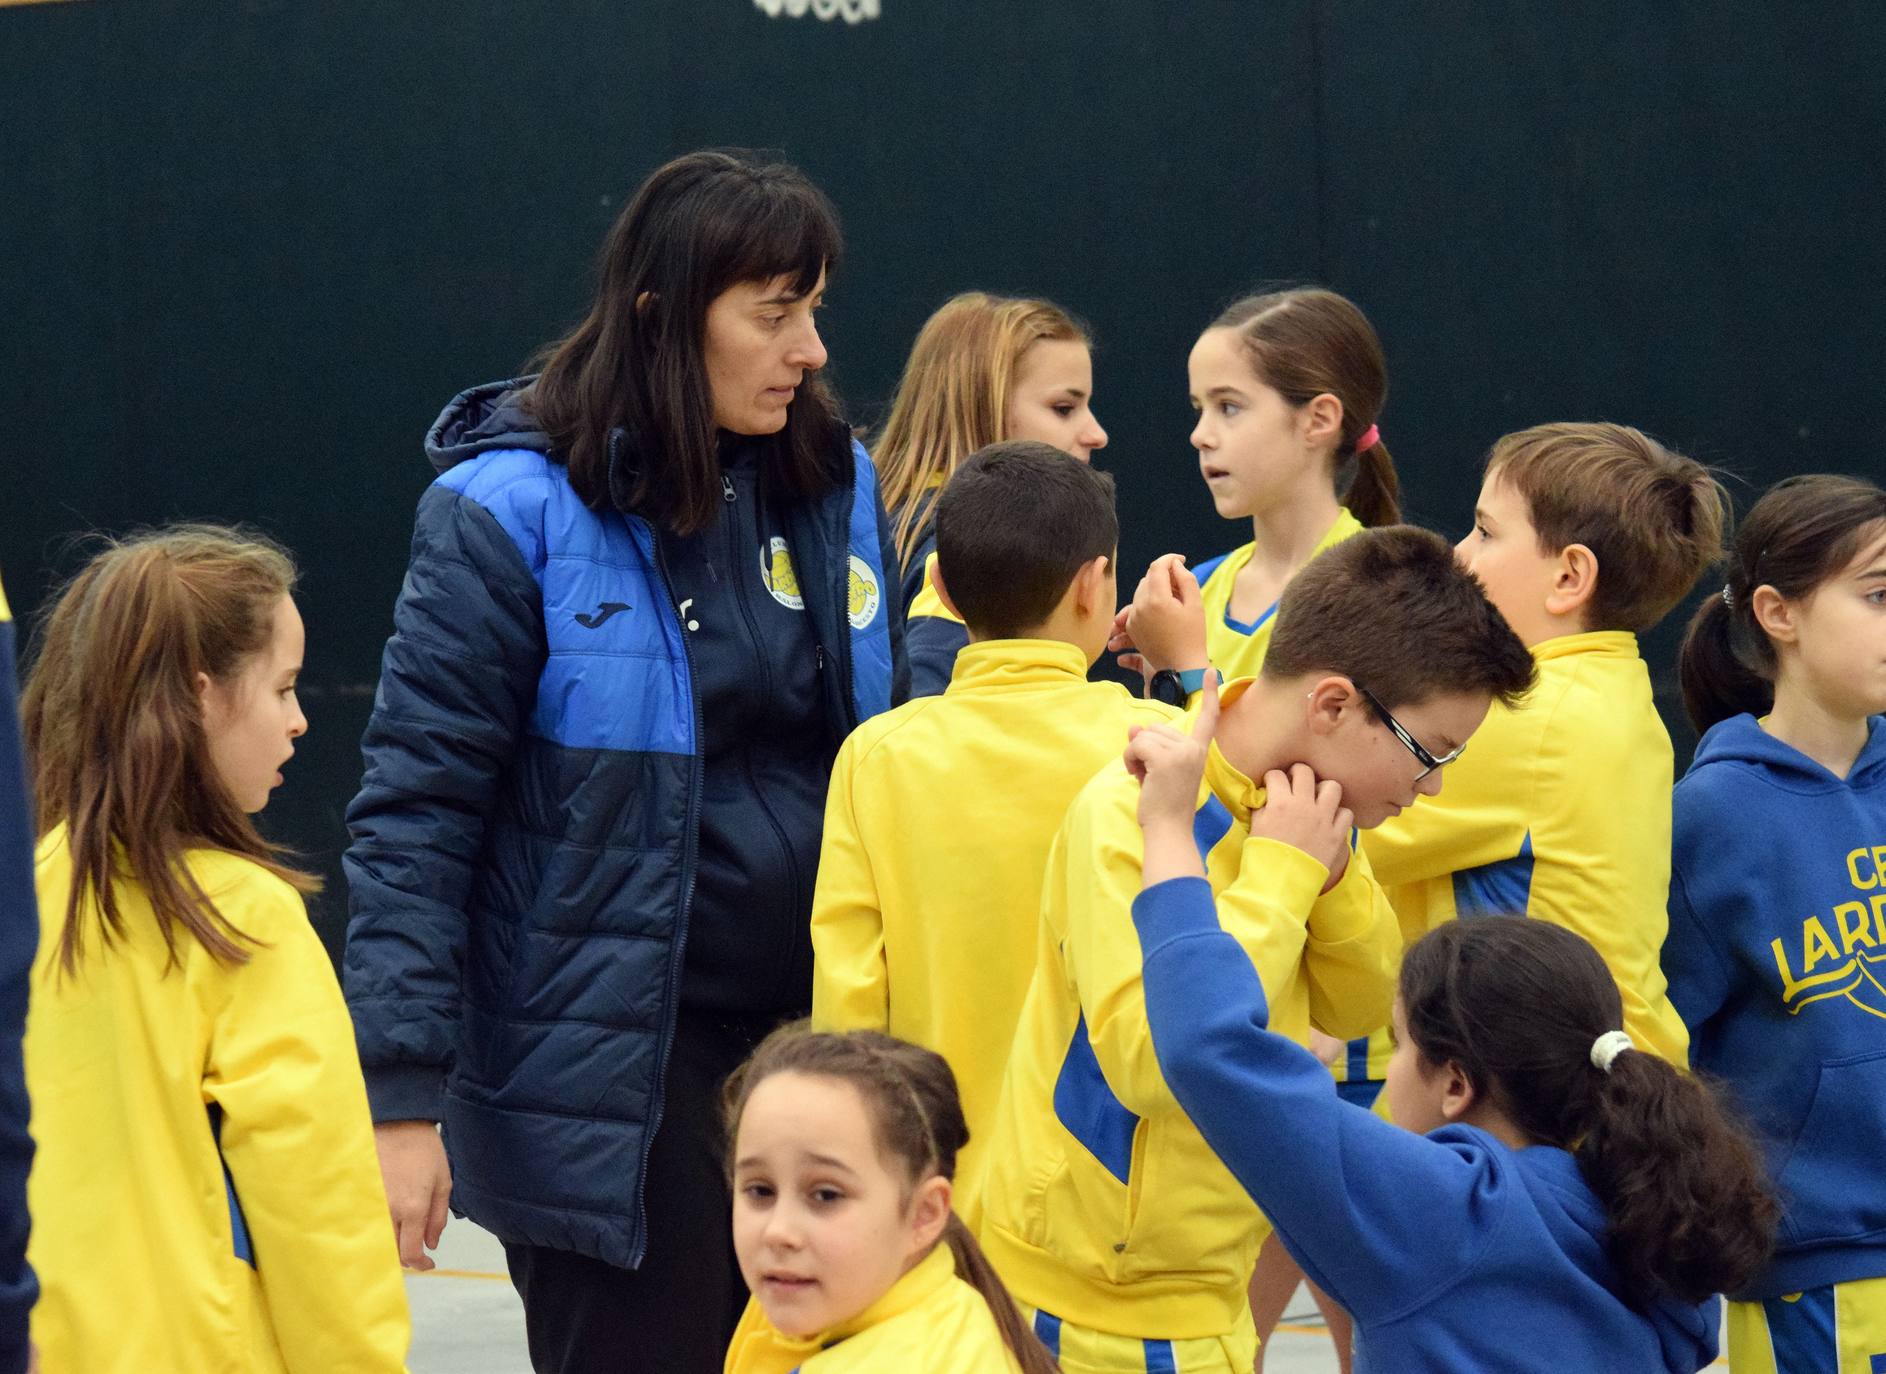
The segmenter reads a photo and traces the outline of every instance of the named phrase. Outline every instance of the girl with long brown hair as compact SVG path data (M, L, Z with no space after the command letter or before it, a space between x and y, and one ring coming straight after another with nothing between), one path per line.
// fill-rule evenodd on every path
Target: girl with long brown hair
M894 535L908 634L913 696L940 694L949 684L956 653L968 639L960 619L939 599L928 577L935 550L934 501L946 481L971 454L996 441L1026 439L1047 443L1087 462L1108 440L1094 413L1091 343L1086 327L1060 307L1044 300L967 292L951 298L926 321L915 340L875 452Z
M733 1236L743 1275L754 1297L727 1353L726 1374L836 1374L921 1368L933 1374L1054 1374L1058 1366L1028 1326L974 1238L951 1207L956 1159L969 1138L954 1078L945 1059L931 1051L876 1032L816 1033L802 1023L775 1031L728 1083L724 1102L734 1200Z
M305 642L288 555L262 538L213 527L178 527L107 546L66 588L41 626L23 697L23 727L39 821L36 880L43 930L24 1042L38 1151L31 1178L32 1260L43 1286L32 1329L47 1368L108 1374L156 1369L401 1370L410 1332L406 1302L384 1204L352 1028L328 958L309 923L302 895L316 886L253 826L306 727L295 693Z

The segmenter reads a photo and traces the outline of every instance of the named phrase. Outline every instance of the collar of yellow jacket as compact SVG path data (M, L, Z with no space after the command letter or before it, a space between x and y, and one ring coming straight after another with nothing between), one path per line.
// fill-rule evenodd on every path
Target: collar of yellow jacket
M927 1256L906 1273L879 1299L853 1318L809 1337L796 1340L779 1332L762 1316L762 1325L769 1344L778 1352L795 1357L795 1364L854 1335L897 1317L919 1306L951 1282L956 1276L954 1256L947 1242L939 1242Z
M1033 639L994 639L970 643L957 652L949 690L954 691L1036 684L1074 679L1085 682L1089 665L1081 648L1064 641Z
M1347 507L1342 507L1336 519L1320 538L1309 556L1313 557L1360 532L1365 528ZM1219 570L1227 579L1232 578L1247 565L1255 554L1257 544L1253 541L1245 544L1226 556Z
M1639 649L1636 634L1626 631L1595 631L1551 638L1532 646L1531 652L1537 662L1579 654L1602 654L1621 657L1639 657Z
M1265 789L1230 763L1220 751L1218 742L1215 738L1209 746L1203 783L1232 813L1238 823L1248 826L1252 813L1264 805ZM1228 708L1253 685L1255 678L1240 678L1227 683L1220 691L1221 710ZM1187 720L1185 728L1190 729L1195 715L1195 711Z

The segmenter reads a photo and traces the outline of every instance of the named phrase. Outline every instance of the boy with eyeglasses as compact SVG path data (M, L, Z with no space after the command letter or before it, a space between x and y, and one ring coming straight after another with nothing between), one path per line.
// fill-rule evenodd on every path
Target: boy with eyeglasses
M1146 1019L1132 904L1142 885L1138 786L1123 766L1109 765L1075 797L1048 859L1035 970L1009 1057L982 1187L981 1242L1042 1338L1067 1369L1102 1374L1165 1370L1249 1374L1257 1347L1245 1291L1268 1224L1173 1100L1159 1069ZM1533 681L1532 657L1440 537L1405 526L1361 532L1311 560L1285 591L1260 676L1227 684L1193 826L1223 927L1237 938L1264 983L1273 1029L1305 1042L1313 1024L1328 1034L1355 1035L1387 1021L1401 945L1393 914L1353 836L1441 789L1441 763L1458 754L1495 700L1515 700Z
M1538 662L1538 687L1518 706L1494 705L1467 755L1448 770L1446 790L1368 834L1362 847L1393 902L1408 943L1446 920L1490 914L1524 914L1567 927L1594 944L1620 985L1626 1030L1636 1047L1684 1066L1688 1034L1670 1003L1659 960L1667 925L1674 756L1636 640L1675 607L1719 554L1729 503L1709 470L1630 427L1564 423L1538 426L1500 439L1491 449L1471 531L1456 550ZM1379 1083L1389 1050L1380 1034L1364 1053L1354 1044L1339 1069L1353 1101Z

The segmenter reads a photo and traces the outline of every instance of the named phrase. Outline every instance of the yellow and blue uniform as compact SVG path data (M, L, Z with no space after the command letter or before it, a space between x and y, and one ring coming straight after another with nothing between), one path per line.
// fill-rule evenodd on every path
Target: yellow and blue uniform
M1198 566L1193 573L1200 583L1200 600L1206 623L1207 655L1224 680L1255 676L1260 672L1274 624L1277 607L1274 603L1249 622L1239 621L1229 611L1238 574L1247 566L1255 550L1255 543L1249 543ZM1362 531L1364 526L1345 508L1318 542L1312 557Z
M1255 676L1260 672L1275 625L1276 602L1248 622L1237 620L1230 610L1238 574L1248 565L1256 547L1254 541L1206 562L1194 570L1201 587L1201 604L1205 620L1208 658L1224 678ZM1332 1066L1340 1091L1365 1106L1373 1097L1380 1075L1354 1071L1366 1062L1369 1038L1361 1037L1348 1043L1348 1057ZM1312 557L1363 531L1364 525L1345 507L1312 551Z
M1247 1371L1255 1352L1245 1290L1268 1224L1175 1102L1161 1075L1146 1018L1139 953L1130 907L1141 886L1142 840L1137 820L1138 784L1122 770L1102 772L1077 797L1052 851L1043 888L1037 966L1012 1046L982 1193L982 1245L1019 1300L1061 1324L1065 1345L1069 1327L1118 1338L1107 1350L1083 1340L1097 1370L1141 1371L1176 1356L1166 1343L1219 1342L1220 1355L1202 1368ZM1330 1034L1353 1035L1387 1019L1400 944L1392 911L1359 852L1329 893L1325 866L1298 849L1250 833L1251 816L1265 802L1262 790L1212 746L1194 829L1224 921L1257 968L1281 1032L1303 1042L1312 1023ZM1250 685L1239 681L1224 690L1228 710Z
M1134 699L1119 684L1088 682L1086 657L1074 644L1043 640L992 640L970 644L956 657L952 682L944 695L919 698L863 723L842 746L832 774L811 922L814 953L813 1020L821 1029L876 1029L942 1053L956 1075L971 1139L958 1161L957 1210L973 1223L979 1164L991 1128L1014 1029L1033 972L1043 875L1051 845L1074 796L1103 766L1117 769L1130 726L1173 721L1181 714L1167 705Z
M756 1301L750 1301L728 1348L723 1374L884 1374L890 1371L923 1370L927 1374L1019 1374L1020 1364L1009 1349L983 1296L955 1272L953 1255L947 1244L938 1245L863 1313L831 1329L805 1338L790 1338L773 1327Z
M1539 677L1531 694L1516 708L1494 703L1460 759L1445 770L1442 790L1365 834L1362 843L1395 908L1407 944L1452 919L1494 914L1524 915L1567 927L1594 945L1620 987L1626 1030L1637 1047L1684 1067L1689 1036L1671 1003L1659 959L1668 923L1673 749L1653 701L1650 679L1633 633L1604 631L1556 637L1532 647ZM1389 1053L1385 1032L1371 1040L1367 1061L1343 1066L1380 1079Z
M401 1371L410 1336L408 1312L350 1020L330 964L294 888L247 858L207 849L188 853L187 870L224 918L257 942L246 965L223 965L181 931L174 967L143 890L126 879L113 888L123 932L103 946L95 898L80 908L90 936L75 973L62 973L57 955L74 868L63 824L40 839L35 875L44 924L24 1045L38 1151L28 1189L35 1223L29 1252L43 1289L31 1326L45 1369L103 1374L239 1369L264 1374Z
M1886 1368L1886 716L1872 720L1867 744L1842 778L1743 714L1718 723L1705 735L1676 795L1669 934L1662 951L1673 1002L1691 1029L1693 1065L1721 1083L1756 1128L1784 1212L1772 1259L1729 1307L1729 1354L1734 1374L1873 1374Z
M910 670L910 695L912 699L941 694L951 685L955 658L969 642L967 625L938 595L933 578L936 561L935 503L944 481L940 478L918 500L925 503L915 518L918 533L899 579L905 622L905 644ZM892 516L891 527L897 529L904 507Z

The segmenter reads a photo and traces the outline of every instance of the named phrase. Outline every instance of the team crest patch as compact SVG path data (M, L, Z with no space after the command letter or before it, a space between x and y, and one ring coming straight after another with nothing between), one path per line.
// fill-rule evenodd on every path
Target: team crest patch
M763 582L776 601L790 609L803 610L805 605L800 585L784 539L774 535L762 558L761 574Z
M849 558L848 613L852 628L861 630L870 625L877 615L881 599L881 593L877 578L866 562L860 556L854 554Z

